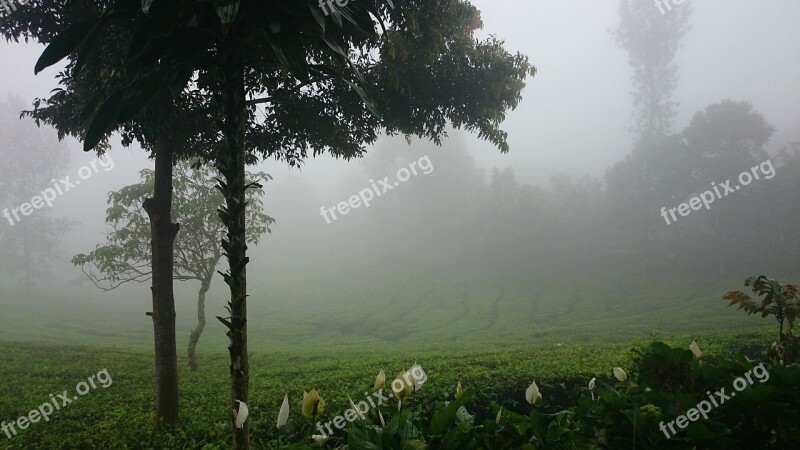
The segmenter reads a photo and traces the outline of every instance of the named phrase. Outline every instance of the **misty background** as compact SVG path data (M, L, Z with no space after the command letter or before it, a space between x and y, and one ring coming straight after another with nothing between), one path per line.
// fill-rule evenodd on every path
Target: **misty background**
M797 229L800 170L792 143L800 139L800 37L796 24L800 3L786 0L765 3L715 0L692 1L691 27L677 56L679 82L672 99L679 103L673 131L693 130L687 142L674 143L691 155L703 155L703 139L716 128L692 123L697 113L723 101L746 102L767 122L768 140L751 142L755 164L761 151L774 162L776 174L668 226L659 215L661 207L675 207L693 193L736 176L753 165L728 164L722 171L702 171L690 155L677 167L663 167L658 193L626 181L624 166L615 166L633 151L631 77L627 54L615 44L610 32L619 24L618 1L521 2L508 0L473 0L485 23L480 38L494 33L506 41L506 49L528 55L539 71L524 90L522 103L503 124L512 150L504 155L469 133L453 130L442 146L401 136L382 138L362 160L342 161L326 156L310 160L298 171L269 160L252 169L269 173L275 179L265 184L264 210L277 222L250 255L249 275L252 342L298 343L405 342L417 331L446 340L468 334L491 343L523 327L531 338L558 341L607 326L611 318L626 317L633 333L638 325L669 331L689 330L695 314L706 313L720 316L720 326L742 326L748 319L726 314L719 294L740 287L745 277L765 272L794 282L800 266ZM14 321L31 309L53 323L51 336L18 334L7 339L70 339L63 331L104 317L98 339L147 344L152 337L149 290L146 283L102 293L68 260L104 241L106 194L138 181L138 171L153 166L142 150L113 144L114 170L99 172L57 200L49 215L73 223L52 233L58 251L45 282L35 285L33 297L23 297L24 285L7 268L1 276L4 302L28 308L2 315L1 321ZM56 85L57 68L32 76L42 46L0 43L0 101L18 102L26 108ZM434 171L412 177L391 192L327 225L319 208L333 206L427 154ZM79 168L95 158L70 138L59 144L54 130L44 127L48 151L67 152L70 161L61 175L75 177ZM186 338L195 315L196 285L177 284L179 337ZM659 324L659 311L647 297L687 310L683 319ZM221 278L215 279L209 298L209 316L220 315L226 294ZM205 339L223 342L220 324L210 323ZM0 127L23 127L10 114ZM736 126L721 120L720 129L736 134ZM674 175L701 170L690 182Z

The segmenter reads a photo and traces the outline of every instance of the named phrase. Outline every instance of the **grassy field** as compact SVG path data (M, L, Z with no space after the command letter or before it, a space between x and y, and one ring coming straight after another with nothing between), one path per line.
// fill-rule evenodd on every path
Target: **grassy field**
M741 280L701 285L664 282L656 285L632 279L553 283L525 282L499 282L477 275L446 279L432 277L394 277L367 273L357 280L313 278L262 284L257 278L252 284L249 306L250 347L254 350L385 347L427 350L487 350L564 343L621 343L653 333L684 334L714 330L742 330L772 325L728 308L720 295L741 286ZM138 284L133 297L129 291L115 291L78 298L52 294L26 294L0 290L0 339L8 341L32 341L150 348L153 326L144 313L151 309L148 288ZM223 326L213 318L224 314L225 291L217 284L207 300L208 325L200 345L202 350L224 349L227 344ZM196 319L196 300L192 285L182 285L176 296L179 346L184 346Z
M75 392L75 385L106 368L112 381L107 388L98 386L54 414L47 423L39 422L10 439L0 434L0 450L55 449L226 448L230 431L226 405L229 394L226 354L220 352L204 353L200 359L201 370L196 373L189 372L182 356L180 370L181 428L171 433L154 435L152 431L153 373L151 352L99 346L61 346L52 344L2 342L0 373L0 420L11 421L48 401L51 393L57 396L64 391ZM534 378L548 397L564 397L574 386L583 385L593 376L607 376L613 366L626 366L631 355L626 344L569 344L571 345L534 347L523 350L483 352L457 351L401 352L340 350L295 352L255 352L252 357L250 414L255 448L270 448L276 437L274 424L284 393L290 396L293 412L290 423L298 427L309 422L298 413L302 392L316 388L326 400L328 414L322 419L329 419L348 408L347 397L360 398L369 390L380 368L391 374L407 369L415 360L423 365L428 373L427 392L452 392L458 380L466 387L481 386L480 398L484 402L501 404L510 410L524 405L524 390ZM743 334L708 334L698 338L702 347L710 354L723 353L729 348L764 345L770 337L764 331ZM680 336L674 339L677 345L687 346L690 337Z
M450 282L420 281L413 283L367 277L361 285L332 281L313 285L276 287L272 294L251 296L251 419L255 448L271 448L276 438L274 422L284 394L290 395L293 412L291 426L309 426L298 413L302 392L316 387L325 397L331 417L347 408L347 396L363 397L380 369L394 375L417 361L428 371L427 391L450 392L459 380L466 386L481 386L480 399L512 409L524 402L524 390L534 378L550 397L564 397L573 388L628 362L632 342L658 332L683 348L696 339L710 355L743 348L762 348L774 339L771 324L727 309L719 294L737 286L733 283L701 287L662 288L617 282L554 285L489 283L477 277ZM226 448L229 435L227 343L214 317L220 305L209 305L209 324L200 347L201 372L188 372L184 348L195 314L191 289L179 296L179 350L182 426L169 434L152 434L153 372L151 324L144 314L148 298L137 304L115 302L113 292L108 298L64 299L5 292L0 298L0 420L11 421L66 390L74 392L76 384L106 368L114 383L107 388L98 387L55 413L48 423L39 422L9 439L0 432L0 449L107 449L162 448Z

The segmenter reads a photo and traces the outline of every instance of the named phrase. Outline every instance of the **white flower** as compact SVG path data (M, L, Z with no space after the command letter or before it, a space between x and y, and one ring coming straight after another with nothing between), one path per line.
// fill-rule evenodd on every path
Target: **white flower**
M689 348L692 352L696 358L700 358L702 355L702 353L696 341L694 341L690 344Z
M328 438L324 435L312 435L311 437L317 445L323 445L327 439Z
M376 378L374 385L374 390L377 391L383 387L385 385L386 379L385 373L383 369L382 368Z
M351 407L355 414L362 420L366 419L365 418L363 414L356 406L353 401L350 397L348 397Z
M621 368L620 367L616 367L614 368L613 369L613 374L615 378L619 381L623 382L627 380L627 375L625 371Z
M495 420L496 422L496 424L498 424L500 423L502 411L502 406L499 410Z
M596 379L594 376L590 381L588 385L591 395L593 401L596 400L593 390L595 389L596 383Z
M280 428L287 424L290 409L289 407L288 394L284 397L277 421L277 428Z
M474 420L474 415L469 414L467 409L463 406L461 406L456 412L456 416L459 421L461 422L470 421Z
M325 403L319 394L314 388L312 390L303 394L302 407L302 411L303 415L309 418L315 418L324 411Z
M529 404L533 405L537 402L543 398L534 380L531 385L527 389L525 395L526 400Z
M237 400L235 401L239 403L239 407L238 411L234 410L233 414L235 419L235 426L240 429L243 428L243 425L246 421L249 415L249 410L246 404L243 402Z
M381 422L381 426L384 428L385 428L385 421L380 411L380 409L378 409L379 418Z

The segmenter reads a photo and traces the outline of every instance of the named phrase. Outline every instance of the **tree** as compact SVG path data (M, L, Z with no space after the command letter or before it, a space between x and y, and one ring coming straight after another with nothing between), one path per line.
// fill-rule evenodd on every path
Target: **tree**
M109 149L107 138L114 132L120 133L124 147L136 142L155 160L153 196L147 199L145 206L151 225L152 307L155 359L155 423L177 424L179 415L177 355L175 332L175 314L173 284L174 241L179 231L179 224L172 221L172 166L177 159L200 154L213 146L218 137L206 124L217 119L208 116L208 109L203 104L204 97L199 90L183 92L170 85L151 92L147 101L137 101L136 114L129 109L123 112L128 120L106 130L90 129L86 121L95 113L104 93L125 85L127 79L114 70L120 60L126 56L132 39L147 37L135 34L132 27L117 23L106 29L102 42L89 44L95 52L71 58L65 69L57 75L60 87L52 91L51 98L34 100L34 109L24 113L36 119L37 124L48 123L58 130L60 138L69 135L82 140L88 135L100 140L96 148L98 155ZM31 39L47 44L71 26L84 25L87 17L98 16L113 3L106 0L75 2L66 5L58 0L42 0L36 8L24 8L9 16L0 17L0 31L8 40ZM181 84L174 78L164 82ZM104 110L100 116L111 114Z
M770 180L769 184L764 186L765 191L762 195L771 201L759 201L760 208L756 215L759 219L759 229L766 235L764 241L768 242L769 251L764 248L763 241L757 243L750 241L754 246L753 252L761 256L762 263L760 267L766 267L784 277L789 277L797 273L800 269L800 243L797 238L795 224L800 222L800 142L790 142L773 157L776 167L776 171L780 171L780 176Z
M9 97L8 101L0 103L0 120L4 125L0 130L0 174L0 204L2 208L0 220L0 245L4 250L0 265L6 273L19 277L22 285L29 290L35 277L47 274L52 260L57 254L57 236L68 230L70 225L69 221L50 218L50 206L56 198L57 191L53 187L62 176L69 161L67 149L45 131L37 129L31 120L20 120L20 112L25 106L18 97ZM49 200L45 204L42 198L44 191L48 191L46 196ZM37 198L43 202L36 208L38 201L32 199Z
M773 279L762 275L749 277L745 282L745 286L749 287L756 296L760 297L760 301L753 300L749 295L741 291L730 291L722 297L730 302L729 306L738 305L737 309L746 311L748 315L755 314L761 314L762 318L769 316L774 316L779 325L779 337L777 342L783 343L788 338L792 337L792 333L796 320L800 314L800 292L797 286L789 284L784 285ZM784 333L784 325L788 325L787 333Z
M671 254L670 250L664 246L658 246L657 238L666 222L658 214L659 207L681 203L692 191L692 164L686 144L679 134L653 141L650 145L640 145L630 154L607 170L605 174L609 205L613 219L619 224L611 230L622 245L618 246L624 253L633 256L637 260L628 260L629 264L644 273L649 269L656 269L654 264L659 259L652 255Z
M742 172L769 159L765 147L775 130L750 103L727 100L710 105L703 111L697 113L682 134L686 140L691 157L694 177L689 185L696 190L707 190L712 182L721 183L728 179L734 179ZM730 262L736 260L739 253L737 243L758 241L753 238L763 227L759 214L753 214L755 205L773 203L779 199L766 196L757 202L747 202L748 198L757 195L757 190L749 190L734 201L720 201L709 216L716 257L717 274L722 277L728 272ZM752 253L761 253L756 245Z
M291 3L249 0L190 1L181 3L123 0L60 33L45 50L36 66L38 71L70 55L78 61L89 57L109 24L119 22L135 30L127 53L112 73L124 77L125 83L105 83L92 112L84 143L86 149L94 148L106 133L131 119L166 86L207 93L213 98L208 109L220 114L215 129L224 139L214 158L226 204L219 213L228 230L222 244L230 266L224 277L231 290L230 317L219 319L229 328L231 367L231 408L236 411L248 400L249 368L247 353L246 235L245 230L247 140L266 154L294 165L301 163L311 149L315 155L327 151L344 158L360 156L383 128L388 134L405 133L440 141L448 121L457 128L472 129L504 151L508 150L505 133L498 128L507 110L517 106L526 75L534 72L524 56L507 54L499 40L476 41L472 34L481 24L477 9L460 0L400 1L395 9L390 0L351 2L323 16L315 1L300 1ZM247 421L234 428L233 448L250 448ZM264 121L248 128L255 106L266 105ZM384 33L376 31L375 17Z
M191 370L197 371L196 347L206 324L205 311L205 298L222 255L220 244L223 227L216 214L222 200L215 187L216 183L213 172L207 168L201 167L193 168L189 162L179 162L174 171L173 182L174 186L173 209L175 217L181 222L183 231L176 240L176 254L173 279L181 281L200 281L198 296L198 324L191 334L188 346L188 360ZM152 194L155 182L153 170L142 170L141 182L110 193L106 220L109 230L105 245L99 245L90 254L78 254L71 260L101 289L110 290L130 282L146 282L152 278L149 241L150 231L149 221L142 216L141 206ZM248 233L251 241L257 244L274 220L262 212L261 189L249 190L248 202L254 206L248 210ZM267 181L272 178L267 174L260 173L253 175L248 174L248 178Z
M695 114L691 122L682 133L686 139L702 186L708 185L708 180L723 180L769 158L765 148L775 130L750 103L725 100L720 103L709 105L706 109Z
M636 236L638 260L637 267L645 271L653 253L651 246L652 227L659 222L643 211L669 195L663 191L663 185L656 174L661 169L653 163L657 160L672 159L669 164L673 166L682 160L681 143L670 138L678 104L672 100L672 93L677 85L678 71L675 56L681 41L690 28L688 24L692 8L687 4L679 5L664 15L650 3L633 0L621 0L619 5L620 25L612 34L617 45L628 53L630 66L634 69L633 82L634 126L632 127L636 140L630 155L607 171L606 178L612 206L616 211L615 217L625 222L620 229L630 228L628 235Z
M620 0L619 12L621 20L619 27L612 33L617 45L628 52L630 65L634 69L633 84L634 114L636 123L633 129L637 136L638 141L648 144L671 133L677 104L671 100L672 93L677 85L677 65L674 60L682 39L689 30L688 21L692 11L689 4L678 5L667 14L663 14L650 3L634 0Z

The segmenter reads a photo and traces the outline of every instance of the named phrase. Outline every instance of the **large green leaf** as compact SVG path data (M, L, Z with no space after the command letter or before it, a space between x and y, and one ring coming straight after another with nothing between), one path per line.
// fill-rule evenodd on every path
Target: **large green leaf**
M294 76L298 79L305 82L309 80L309 70L305 48L301 42L276 38L276 35L270 35L269 38L271 47L280 63Z
M164 79L169 75L159 71L146 77L128 89L128 93L125 97L119 108L117 118L118 123L122 124L130 120L146 106L158 93L164 86Z
M112 20L131 16L139 11L137 9L123 8L104 15L97 18L85 21L72 26L63 31L55 38L50 43L45 49L35 65L34 72L37 74L46 68L55 64L76 51L86 43L91 44L97 39L100 31ZM79 61L78 70L88 57L88 53L91 53L91 45L89 45L89 50L82 55L79 55Z
M456 419L456 413L461 406L462 406L475 395L474 389L466 389L459 398L454 401L449 403L444 409L438 410L434 413L430 423L429 434L432 436L437 436L444 435L450 426Z
M107 133L113 130L118 123L118 118L119 110L125 94L125 90L119 90L106 100L95 115L86 133L84 144L84 151L91 151L99 142L103 140Z
M77 24L69 28L55 38L45 49L36 64L34 70L36 74L60 61L77 50L77 49L90 33L103 19L97 18Z

